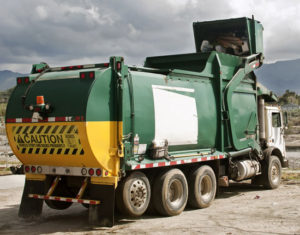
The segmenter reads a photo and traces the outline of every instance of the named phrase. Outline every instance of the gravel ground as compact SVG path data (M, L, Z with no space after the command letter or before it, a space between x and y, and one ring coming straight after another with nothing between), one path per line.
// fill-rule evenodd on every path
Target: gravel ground
M209 208L196 210L186 209L181 215L172 217L150 216L146 215L137 219L130 219L119 216L116 219L116 225L111 228L90 227L88 223L88 210L77 204L72 205L69 209L61 211L53 210L44 205L42 217L34 221L28 221L18 218L17 214L24 181L24 176L20 175L0 176L0 193L1 197L0 206L0 234L90 234L164 234L168 233L177 234L257 234L300 234L300 184L291 184L287 183L283 184L276 190L263 190L245 183L234 183L228 188L223 188L221 192L213 203Z
M287 152L287 157L289 161L289 168L292 169L300 169L300 151L298 152Z
M117 215L116 220L116 225L112 228L108 228L90 227L88 223L88 210L77 204L72 205L69 209L61 211L53 210L44 205L42 217L34 221L28 221L18 218L18 210L24 183L24 175L11 175L9 176L0 176L0 234L15 234L19 233L32 234L107 234L115 233L122 234L163 234L167 233L178 234L281 234L300 234L300 181L290 181L284 182L277 190L264 190L246 183L232 183L229 188L223 188L211 207L199 210L186 209L181 215L173 217L150 216L146 215L137 219L130 219ZM288 152L288 157L290 164L290 169L300 169L300 152ZM13 155L9 157L5 154L0 155L0 162L6 161L10 164L16 164L17 160ZM5 143L5 138L0 135L0 153L11 151Z

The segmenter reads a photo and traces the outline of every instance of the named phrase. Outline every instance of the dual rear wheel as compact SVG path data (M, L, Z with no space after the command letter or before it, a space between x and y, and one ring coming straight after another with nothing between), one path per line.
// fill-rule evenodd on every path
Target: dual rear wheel
M136 217L142 215L148 208L152 211L154 210L160 214L166 216L172 216L180 214L184 209L188 203L191 207L198 208L203 208L208 207L215 198L216 190L216 178L214 172L210 166L201 166L190 172L192 173L188 176L189 184L188 183L184 173L180 170L175 168L165 171L155 177L154 178L150 188L150 183L146 175L141 172L133 172L126 178L122 181L118 187L116 195L116 206L120 212L127 215Z

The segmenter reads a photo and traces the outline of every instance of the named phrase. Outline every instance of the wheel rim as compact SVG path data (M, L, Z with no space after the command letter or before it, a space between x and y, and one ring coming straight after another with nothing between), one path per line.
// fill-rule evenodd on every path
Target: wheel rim
M130 203L132 207L138 209L144 206L146 202L148 194L147 189L145 182L139 179L138 179L134 181L133 182L130 188Z
M278 164L274 163L271 168L271 180L273 183L277 183L279 181L280 177L280 168Z
M175 179L170 183L168 193L168 199L171 204L175 207L179 206L183 197L183 188L182 184L179 179Z
M213 186L213 184L211 178L207 175L206 175L202 177L200 184L200 192L201 198L205 201L209 201L211 197Z

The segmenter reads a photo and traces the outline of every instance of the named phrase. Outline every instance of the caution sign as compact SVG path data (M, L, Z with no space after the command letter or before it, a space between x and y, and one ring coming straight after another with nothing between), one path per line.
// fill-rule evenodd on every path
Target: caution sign
M83 155L84 153L80 140L77 127L74 125L64 125L62 126L56 125L40 126L14 126L13 129L14 140L16 144L19 151L23 154L52 154L77 155Z

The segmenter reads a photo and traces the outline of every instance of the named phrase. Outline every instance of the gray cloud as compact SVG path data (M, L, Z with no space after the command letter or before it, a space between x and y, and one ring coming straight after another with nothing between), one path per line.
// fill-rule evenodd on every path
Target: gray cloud
M261 20L265 27L265 40L266 56L269 61L299 57L300 49L297 45L300 37L299 21L297 15L300 5L296 0L282 2L278 0L270 1L260 1L259 5L255 5L254 0L248 1L233 0L229 1L219 0L172 0L164 1L154 0L150 1L140 0L91 1L87 0L76 1L72 0L59 1L31 0L23 1L12 0L1 3L0 14L0 69L10 69L21 72L29 72L31 64L43 61L48 62L51 66L58 65L76 64L107 61L110 55L122 55L129 64L142 64L145 57L151 55L158 55L191 52L195 51L192 28L192 22L197 21L207 20L256 15L257 19Z

